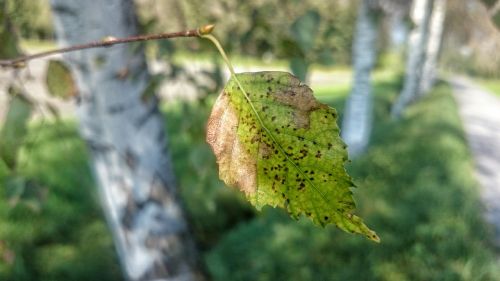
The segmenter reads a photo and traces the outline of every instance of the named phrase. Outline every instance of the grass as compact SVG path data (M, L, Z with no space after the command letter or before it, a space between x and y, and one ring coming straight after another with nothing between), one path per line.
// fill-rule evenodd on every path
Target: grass
M44 41L29 39L22 39L20 42L20 46L22 50L29 51L29 53L39 52L51 50L57 48L57 45L55 41L46 40Z
M500 96L500 79L476 79L477 82L487 90L498 96Z
M22 152L18 168L13 174L0 164L0 239L0 280L10 281L37 280L120 280L121 273L117 265L113 244L96 199L95 189L87 162L85 145L76 132L75 123L48 124L32 126ZM21 200L15 205L13 199L17 194L21 194ZM25 186L24 192L20 193L21 186Z
M268 208L257 214L239 193L224 186L218 178L215 160L204 140L204 127L214 95L200 102L171 104L164 107L175 171L191 224L214 280L441 280L500 280L500 276L489 241L490 233L480 216L481 205L471 171L471 161L449 87L441 83L428 97L409 108L401 122L392 122L388 116L390 105L400 88L400 78L388 72L380 72L375 75L375 111L376 124L371 147L366 155L352 162L349 168L359 187L355 192L361 214L369 226L378 231L383 241L379 245L339 231L334 227L316 228L307 220L294 221L281 211ZM20 171L15 176L30 180L33 187L42 189L41 206L28 200L14 207L9 204L11 175L0 164L0 182L4 187L0 191L0 280L122 280L110 236L103 221L88 167L84 143L78 138L74 123L34 125L30 130L30 140L23 151ZM350 86L346 83L339 83L332 87L315 87L317 97L342 111ZM4 257L12 252L16 258L12 264Z

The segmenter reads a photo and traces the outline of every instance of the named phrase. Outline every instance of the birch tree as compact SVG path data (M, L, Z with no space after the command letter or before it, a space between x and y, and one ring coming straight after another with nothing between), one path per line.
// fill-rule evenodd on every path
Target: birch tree
M436 74L438 57L442 40L442 37L446 12L446 0L435 0L430 24L429 38L427 46L425 62L423 67L422 76L419 89L419 94L421 95L427 93L435 83Z
M154 97L144 95L150 79L142 50L133 45L117 46L69 53L65 57L75 77L78 90L77 111L81 135L88 145L104 211L113 234L116 247L126 280L203 280L193 241L177 193L166 141L163 118L158 109L158 100ZM124 37L135 34L137 29L132 0L109 0L97 2L73 0L51 0L58 42L62 45L71 45L98 40L110 35Z
M376 12L370 0L362 0L359 5L356 27L356 32L353 44L353 57L354 71L353 86L350 94L346 102L346 107L342 125L342 137L348 146L349 154L352 158L358 155L365 149L368 144L370 134L372 127L372 96L371 73L375 63L376 55L376 43L378 26L377 21Z
M414 0L411 17L415 25L415 27L410 34L406 67L406 72L402 91L392 109L391 114L394 117L399 117L406 106L410 103L418 96L425 55L429 31L429 26L433 4L433 0Z
M394 16L403 17L409 1L393 0L364 0L359 3L355 37L353 44L353 58L354 70L353 85L349 96L346 102L346 109L343 120L342 127L342 136L348 147L350 156L355 157L363 152L368 145L373 122L372 105L372 92L371 73L374 67L377 55L377 42L379 27L379 20L380 14L386 14Z

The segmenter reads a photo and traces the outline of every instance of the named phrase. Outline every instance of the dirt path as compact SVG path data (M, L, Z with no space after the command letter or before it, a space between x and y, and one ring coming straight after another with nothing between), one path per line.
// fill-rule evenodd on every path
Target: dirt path
M475 170L476 176L481 186L481 196L486 208L486 219L494 225L496 245L500 246L500 98L483 89L464 77L454 76L450 80L463 122L468 140L475 162Z

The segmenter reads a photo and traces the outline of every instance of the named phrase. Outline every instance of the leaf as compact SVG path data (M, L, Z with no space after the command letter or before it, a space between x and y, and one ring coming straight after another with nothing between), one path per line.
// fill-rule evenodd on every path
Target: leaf
M27 124L31 115L33 105L20 94L20 90L16 88L10 88L9 93L12 97L9 104L7 115L0 133L0 156L10 169L14 169L16 164L17 156L19 150L27 133Z
M328 49L323 49L323 50L319 52L317 59L318 63L325 66L329 66L333 65L335 61L334 60L333 54L334 52L332 50Z
M56 60L50 60L48 66L47 70L46 79L47 88L51 96L67 99L77 96L77 87L74 80L70 70L63 62Z
M301 81L306 81L309 65L304 58L300 57L293 57L290 61L290 70L291 68L293 74L298 77Z
M311 218L315 224L323 226L333 223L345 231L362 234L374 241L379 241L378 236L365 225L360 218L352 214L355 208L350 188L354 186L350 176L345 172L344 164L347 160L346 146L339 137L339 129L336 123L337 115L335 110L317 101L314 97L310 88L300 82L297 78L286 72L259 72L236 74L237 81L233 76L215 103L207 127L207 141L212 147L219 166L219 176L227 185L239 188L258 210L266 205L284 207L292 217L297 218L303 214ZM244 92L238 85L239 80ZM247 93L249 100L244 97Z
M315 40L318 33L319 26L320 20L320 16L318 12L314 10L310 10L296 20L292 25L291 29L293 38L297 43L304 53L306 53L310 51L314 45Z

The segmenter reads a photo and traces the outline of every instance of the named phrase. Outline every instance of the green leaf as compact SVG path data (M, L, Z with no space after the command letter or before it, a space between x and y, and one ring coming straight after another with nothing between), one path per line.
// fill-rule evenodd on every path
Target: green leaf
M306 81L309 65L304 58L300 57L293 57L290 61L290 70L291 68L293 74L298 77L301 81Z
M63 62L56 60L50 60L48 66L47 70L46 79L47 88L51 96L67 99L77 96L77 87L74 80L70 70Z
M0 156L10 169L14 169L16 164L17 156L19 150L27 133L27 124L32 112L32 104L21 95L19 90L15 88L10 88L9 93L12 97L10 101L6 118L0 133Z
M334 63L333 51L329 49L325 49L318 53L317 62L322 65L329 66L333 65Z
M314 45L315 40L318 33L319 26L320 20L320 16L318 12L314 10L310 10L296 20L292 25L291 29L293 37L304 53L306 53L310 51Z
M310 88L300 82L297 78L286 72L259 72L235 74L228 83L214 105L207 127L207 142L211 145L219 165L219 176L226 184L239 188L258 210L266 205L285 208L293 218L298 218L303 214L311 218L315 224L323 226L333 223L345 231L362 234L374 241L379 241L378 236L365 225L360 218L352 214L355 208L350 188L354 186L350 176L346 172L344 164L347 160L346 146L339 136L339 129L336 123L337 113L334 109L318 102L314 97Z

